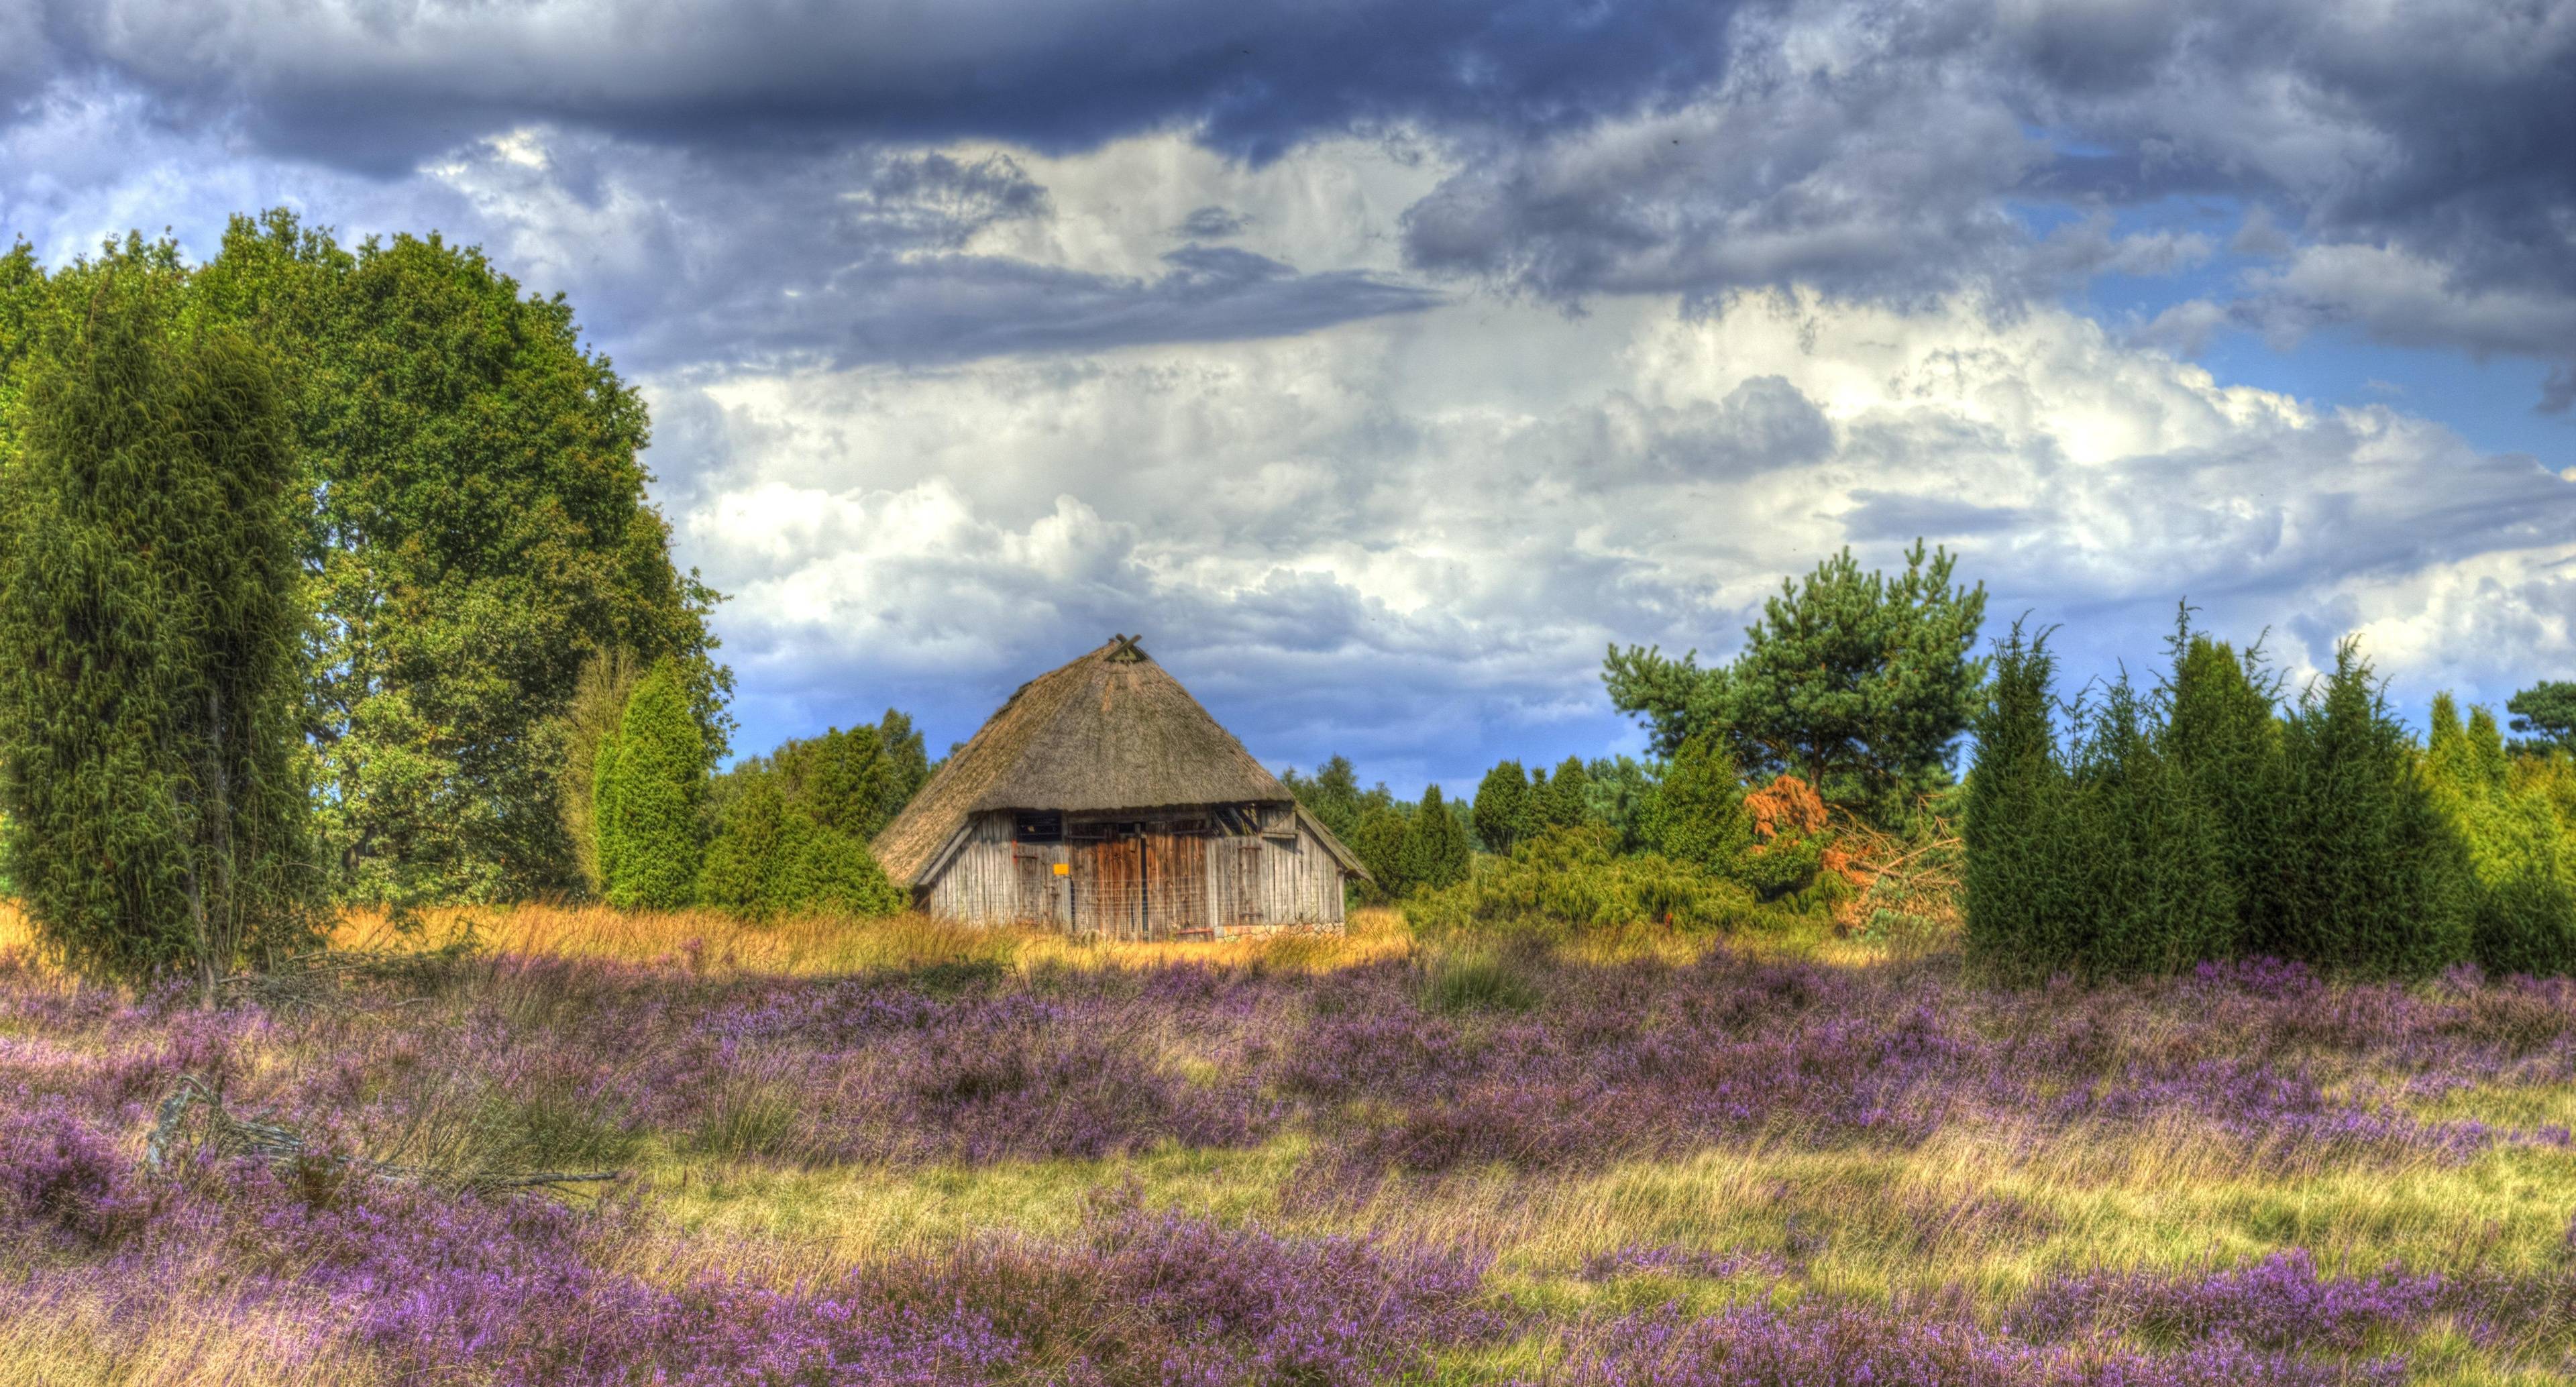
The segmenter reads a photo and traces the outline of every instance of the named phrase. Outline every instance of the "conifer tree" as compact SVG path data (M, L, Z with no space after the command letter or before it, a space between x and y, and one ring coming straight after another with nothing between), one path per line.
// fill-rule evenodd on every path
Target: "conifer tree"
M1591 803L1592 793L1590 776L1580 758L1569 756L1556 769L1548 781L1544 810L1539 816L1543 828L1570 828L1598 822Z
M241 337L190 319L180 303L174 252L132 240L53 285L68 312L40 323L13 429L20 449L0 467L0 809L6 809L6 867L45 941L83 971L140 979L193 974L210 1000L221 975L313 939L305 789L297 769L301 661L292 433L265 359Z
M558 790L560 816L582 883L593 897L603 892L595 811L596 772L602 748L613 738L641 672L632 656L621 649L593 654L584 664L564 721L565 763Z
M2341 970L2380 976L2421 976L2469 956L2466 849L2435 803L2407 734L2391 715L2368 666L2349 639L2338 647L2335 670L2284 725L2287 788L2282 829L2282 906L2278 937L2255 941L2255 948Z
M2287 770L2277 717L2278 681L2265 673L2257 650L2240 654L2227 644L2191 633L2185 620L2170 644L2175 663L2160 693L2164 709L2162 751L2213 823L2225 862L2225 875L2237 909L2236 938L2246 944L2279 939L2280 824Z
M2071 784L2057 749L2053 718L2055 665L2045 629L2026 639L2019 622L1995 648L1993 685L1974 730L1979 752L1966 787L1962 833L1965 852L1962 888L1967 948L1972 958L2005 974L2041 978L2075 963L2082 946L2077 900L2066 886L2072 859Z
M2571 862L2554 808L2542 794L2513 785L2502 734L2489 710L2473 709L2465 729L2448 693L2435 699L2423 771L2433 796L2459 835L2467 855L2472 950L2479 964L2497 973L2558 974L2576 969L2576 889L2571 889Z
M1508 856L1516 845L1532 831L1532 795L1528 774L1517 760L1505 760L1494 766L1482 779L1473 802L1472 819L1476 837L1488 852Z
M1863 571L1847 549L1767 601L1738 658L1724 668L1702 669L1694 651L1675 661L1653 648L1610 648L1602 675L1615 707L1643 718L1654 730L1657 751L1672 756L1687 738L1709 731L1722 736L1738 768L1766 779L1782 771L1800 776L1831 802L1893 819L1909 797L1947 786L1957 741L1976 713L1985 669L1972 655L1984 613L1985 589L1954 584L1955 556L1916 543L1899 575Z
M1409 816L1389 802L1369 805L1362 813L1347 844L1367 869L1377 895L1387 899L1399 899L1407 894L1412 884L1408 851Z
M2061 869L2081 883L2083 898L2068 922L2080 968L2091 977L2173 972L2202 961L2232 957L2237 946L2238 908L2217 821L2199 799L2195 787L2159 749L2159 734L2132 688L2124 677L2108 688L2099 707L2090 712L2074 774L2075 850Z
M1440 889L1466 879L1472 854L1466 829L1443 799L1439 786L1429 786L1407 825L1402 856L1406 890Z
M681 669L667 658L637 683L624 712L616 738L601 749L595 774L595 807L601 868L608 902L619 909L665 909L689 905L694 893L703 847L699 813L710 757Z
M1744 788L1735 765L1719 736L1712 730L1683 741L1666 766L1648 812L1649 838L1657 853L1722 876L1737 876L1745 853L1755 839L1755 828L1743 802Z
M892 884L859 839L821 823L783 794L776 775L753 779L727 808L723 827L708 847L697 885L698 903L756 919L823 911L877 915L899 912L907 902L902 890Z

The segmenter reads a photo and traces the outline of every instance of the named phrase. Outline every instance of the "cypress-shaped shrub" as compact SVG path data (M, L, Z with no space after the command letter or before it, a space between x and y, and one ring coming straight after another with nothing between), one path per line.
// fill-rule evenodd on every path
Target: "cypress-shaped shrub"
M2284 723L2285 775L2280 861L2281 913L2275 938L2254 941L2255 948L2335 969L2380 976L2420 976L2469 957L2468 866L2462 841L2434 800L2409 737L2392 716L2368 665L2349 639L2338 647L2335 670Z
M1407 891L1447 887L1466 879L1472 855L1466 829L1443 799L1439 786L1429 786L1405 828L1402 871Z
M619 909L668 909L687 905L693 900L703 852L700 806L709 769L707 744L691 709L683 674L675 662L665 660L635 684L614 739L601 747L594 772L595 820L606 900Z
M6 809L6 868L44 941L81 971L137 979L194 974L209 996L219 976L315 937L306 786L300 774L302 668L294 443L278 385L261 353L237 335L207 329L181 314L176 267L137 244L65 273L55 287L67 311L36 331L15 431L21 447L0 466L0 809Z
M1517 760L1503 760L1486 773L1479 785L1472 803L1471 817L1476 837L1487 851L1507 856L1533 830L1533 797L1528 773Z
M2435 698L2423 771L2434 797L2460 837L2467 856L2471 948L2482 967L2501 973L2557 974L2576 970L2576 890L2571 890L2568 856L2557 814L2545 795L2514 787L2501 731L2488 709L2474 709L2465 728L2449 694Z
M2161 749L2216 827L2237 912L2238 943L2275 954L2279 951L2282 801L2286 791L2286 762L2278 716L2278 680L2265 672L2258 651L2244 652L2181 628L2173 641L2174 665L2161 692L2164 711Z
M2053 715L2055 662L2045 630L2027 637L2018 622L1995 647L1989 695L1973 727L1979 751L1966 784L1961 831L1965 854L1962 893L1966 946L1973 961L2005 975L2040 978L2075 965L2085 944L2078 915L2087 893L2069 887L2069 873L2077 867L2081 844L2074 830L2071 780L2059 752Z
M2066 929L2077 938L2076 955L2083 972L2094 977L2174 972L2201 961L2232 956L2238 943L2236 899L2218 824L2190 781L2161 751L2146 708L2125 678L2111 685L2087 717L2073 769L2074 852L2061 868L2082 893Z
M1756 839L1752 817L1744 804L1745 788L1732 758L1716 732L1703 732L1684 741L1666 764L1647 814L1648 840L1658 854L1724 877L1738 876L1746 851Z
M784 834L787 805L773 774L753 776L723 808L721 827L707 846L695 890L696 901L704 906L754 918L768 916L774 905L773 878Z
M1374 804L1363 810L1348 844L1367 870L1372 883L1371 892L1375 899L1392 900L1404 897L1411 885L1406 844L1409 833L1408 814L1389 804Z
M1580 827L1597 822L1592 806L1591 778L1581 758L1568 756L1547 780L1544 799L1536 818L1541 830Z

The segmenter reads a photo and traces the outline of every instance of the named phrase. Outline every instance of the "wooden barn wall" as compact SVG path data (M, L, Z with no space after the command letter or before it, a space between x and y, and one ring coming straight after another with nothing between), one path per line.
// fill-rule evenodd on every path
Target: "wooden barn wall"
M1242 836L1147 833L1142 837L1095 842L1018 843L1013 840L1014 815L999 810L975 816L966 841L932 881L923 904L932 915L977 924L1026 924L1118 938L1174 938L1289 925L1340 924L1343 920L1343 870L1301 821L1290 820L1274 833Z

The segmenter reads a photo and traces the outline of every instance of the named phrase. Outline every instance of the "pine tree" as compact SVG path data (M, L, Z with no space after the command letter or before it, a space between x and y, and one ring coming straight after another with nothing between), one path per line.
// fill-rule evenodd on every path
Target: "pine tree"
M1407 891L1437 889L1465 880L1472 856L1466 828L1445 802L1437 784L1428 788L1408 823L1402 855Z
M2281 953L2330 968L2380 976L2420 976L2469 956L2468 869L2465 847L2434 801L2409 739L2394 718L2353 642L2338 646L2336 666L2321 690L2312 690L2284 727L2287 788L2283 822Z
M1916 543L1900 575L1863 571L1847 549L1767 601L1739 656L1725 668L1701 669L1692 651L1676 662L1649 648L1609 649L1602 675L1615 707L1648 721L1661 753L1672 756L1689 737L1710 731L1722 736L1739 769L1765 778L1783 772L1799 775L1830 802L1892 820L1911 797L1947 786L1956 743L1975 715L1986 670L1971 657L1984 614L1985 590L1953 584L1954 556Z
M1503 760L1482 778L1473 802L1472 819L1476 837L1487 851L1505 856L1532 831L1532 797L1528 774L1517 760Z
M1685 740L1666 765L1648 815L1650 840L1657 853L1722 876L1737 876L1743 856L1756 837L1751 817L1743 805L1744 787L1721 738L1711 731Z
M666 909L688 905L693 897L703 851L699 809L705 790L710 752L693 711L686 679L676 662L666 659L638 682L626 706L616 739L600 751L595 791L600 861L608 902L619 909Z
M292 435L277 387L261 354L241 337L189 319L180 303L175 251L132 241L62 275L53 288L70 311L39 326L14 424L21 448L0 473L0 803L6 814L6 867L45 941L82 971L139 979L194 974L210 1001L219 976L314 938L305 787L298 773L301 658Z

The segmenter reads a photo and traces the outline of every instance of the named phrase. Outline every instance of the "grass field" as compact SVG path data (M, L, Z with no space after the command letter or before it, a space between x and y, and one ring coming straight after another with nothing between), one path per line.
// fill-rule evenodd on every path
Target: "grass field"
M2456 977L2413 988L2327 984L2293 967L2245 966L2118 988L1990 990L1939 946L1897 955L1816 935L1702 943L1643 937L1580 950L1434 948L1373 912L1347 938L1098 947L901 920L747 927L713 916L525 908L438 916L409 938L355 917L340 932L362 969L303 978L223 1011L77 986L39 962L21 921L0 915L0 1383L648 1382L2535 1383L2576 1372L2576 988ZM279 1167L200 1154L151 1177L138 1164L159 1103L183 1073L223 1086L229 1110L295 1129L316 1154ZM566 1194L477 1191L476 1182L523 1170L627 1172Z

